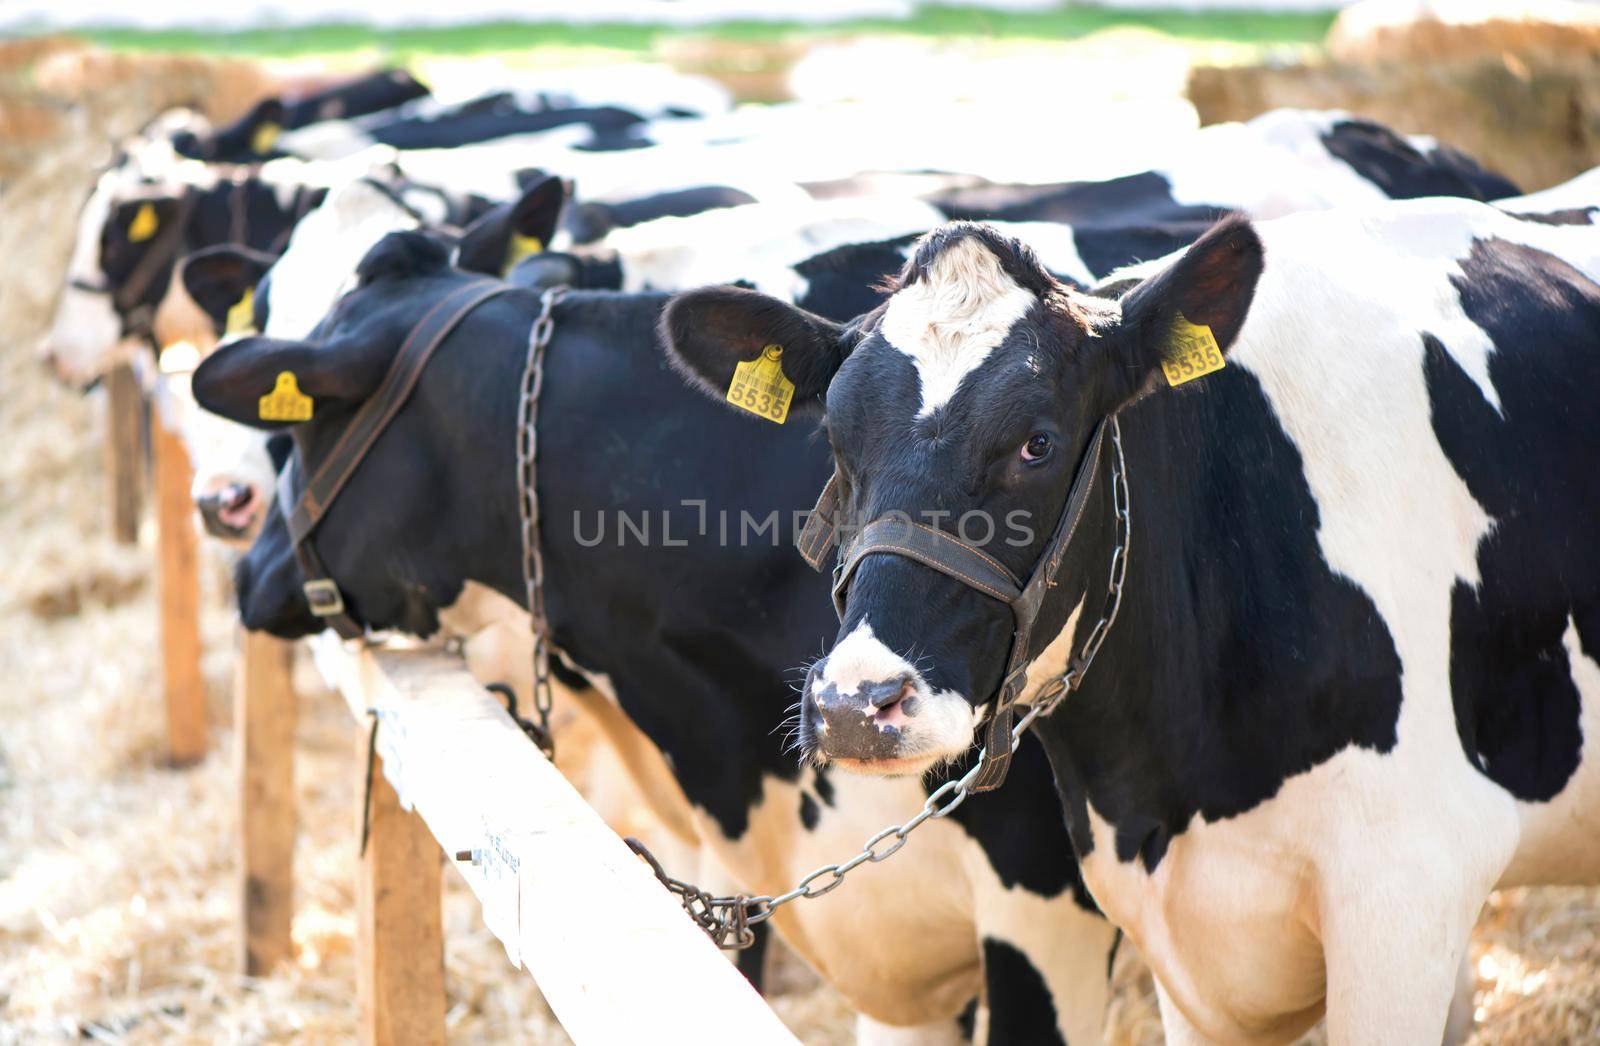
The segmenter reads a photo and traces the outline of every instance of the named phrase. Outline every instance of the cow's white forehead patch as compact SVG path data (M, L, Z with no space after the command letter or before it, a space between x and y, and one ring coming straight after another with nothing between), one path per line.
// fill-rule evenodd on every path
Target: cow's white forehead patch
M880 328L885 340L912 359L919 376L922 394L918 417L929 414L952 398L967 375L980 366L1013 326L1038 301L1033 293L1020 286L1002 267L997 257L977 237L964 237L938 254L925 276L892 295Z
M361 180L333 189L324 202L296 225L285 252L272 269L265 334L274 338L306 338L332 309L339 298L354 286L356 268L368 251L388 233L418 228L418 220L386 192Z

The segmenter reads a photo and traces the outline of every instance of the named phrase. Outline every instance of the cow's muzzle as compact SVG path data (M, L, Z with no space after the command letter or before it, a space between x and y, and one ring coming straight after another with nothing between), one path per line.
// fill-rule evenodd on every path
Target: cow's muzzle
M964 698L952 693L934 693L919 673L908 664L885 666L885 672L849 673L848 681L828 671L828 659L823 659L810 669L802 698L801 743L821 763L834 763L854 772L892 776L922 773L941 760L961 754L972 742L973 713Z
M232 483L196 498L196 505L207 533L219 539L234 541L251 536L259 521L259 500L253 487L248 484Z

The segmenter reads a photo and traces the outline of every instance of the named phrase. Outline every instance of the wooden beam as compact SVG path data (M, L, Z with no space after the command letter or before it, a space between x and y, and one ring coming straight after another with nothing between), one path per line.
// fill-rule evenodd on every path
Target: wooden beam
M355 648L326 633L312 641L319 669L341 691L359 721L375 708L380 722L377 739L385 773L405 803L415 808L447 854L471 854L454 865L484 905L485 922L506 947L509 957L529 970L566 1031L579 1043L633 1041L643 1036L666 1042L716 1040L755 1044L796 1042L774 1013L622 842L511 720L501 704L466 673L459 659L435 651Z
M369 833L357 877L357 973L358 1033L361 1042L373 1046L427 1046L444 1043L445 994L443 958L441 853L419 815L404 809L380 766L374 768L368 811ZM357 796L364 796L369 731L360 729L356 746Z
M129 363L120 363L106 375L108 421L106 431L106 461L111 507L111 522L114 539L120 543L131 544L137 541L142 494L142 467L145 421L144 400L138 379Z
M158 535L157 563L164 694L167 719L169 758L177 766L191 765L204 757L208 746L205 695L200 666L198 544L190 489L192 473L188 454L179 436L158 416L152 426Z
M239 809L239 883L242 920L240 967L247 976L264 976L292 956L293 864L296 824L293 770L297 704L291 681L292 645L266 634L239 630L234 703L235 750Z

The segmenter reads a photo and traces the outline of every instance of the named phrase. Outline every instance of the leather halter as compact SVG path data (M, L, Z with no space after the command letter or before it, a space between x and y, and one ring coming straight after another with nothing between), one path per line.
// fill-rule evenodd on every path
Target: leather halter
M408 334L377 391L362 404L325 460L296 499L289 480L293 461L280 472L277 503L287 522L294 553L304 578L302 588L313 615L323 620L344 639L360 638L365 631L349 614L340 590L322 564L309 540L341 491L411 395L423 369L441 344L472 311L493 298L520 289L493 279L476 279L452 291L434 305Z
M114 288L109 282L75 278L69 280L69 285L78 290L108 296L122 323L123 336L137 334L152 337L154 314L159 303L144 303L142 299L164 267L175 262L188 228L189 220L197 204L198 194L194 188L186 186L183 193L177 200L177 212L175 218L160 228L148 243L127 279Z
M865 557L876 554L900 555L955 579L1011 608L1014 628L1004 675L984 729L984 766L970 789L975 792L993 790L1004 781L1012 755L1013 710L1026 684L1027 670L1033 659L1028 646L1047 589L1055 585L1055 579L1094 488L1104 445L1118 423L1114 414L1096 424L1049 542L1025 583L992 556L958 536L915 521L903 513L891 513L869 522L840 550L832 591L836 612L843 621L850 582ZM821 570L828 550L839 540L840 479L834 471L795 542L798 549L813 569Z

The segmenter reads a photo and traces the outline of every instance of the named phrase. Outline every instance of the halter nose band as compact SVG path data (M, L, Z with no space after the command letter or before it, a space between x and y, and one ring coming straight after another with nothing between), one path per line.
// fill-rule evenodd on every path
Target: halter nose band
M890 513L867 524L841 552L831 596L842 622L851 581L866 555L898 554L933 569L1009 606L1014 618L1014 629L1004 675L986 728L985 767L972 786L973 791L991 790L1004 781L1012 753L1011 735L1013 708L1022 691L1030 663L1029 640L1047 588L1051 587L1092 492L1108 428L1117 431L1115 414L1097 423L1049 542L1025 584L994 557L956 535L916 522L903 513ZM795 542L803 557L817 570L839 535L840 483L837 470L828 482Z

